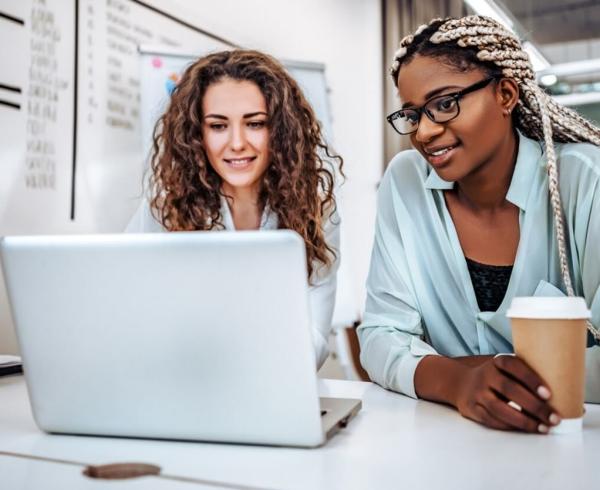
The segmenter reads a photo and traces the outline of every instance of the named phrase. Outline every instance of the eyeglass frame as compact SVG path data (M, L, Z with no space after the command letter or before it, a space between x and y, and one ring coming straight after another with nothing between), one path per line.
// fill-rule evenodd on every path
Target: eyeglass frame
M500 78L497 76L490 76L459 91L441 95L437 95L428 99L422 106L415 108L406 108L395 111L386 117L387 121L398 134L403 135L409 135L415 133L418 129L423 113L433 122L439 124L443 124L451 121L457 118L460 113L460 107L459 100L463 97L468 94L486 87L492 81ZM436 121L426 108L427 105L433 100L445 97L454 98L457 106L457 113L450 119L440 122ZM402 133L394 126L393 121L397 118L399 114L408 110L415 111L419 117L416 127L413 131L406 133Z

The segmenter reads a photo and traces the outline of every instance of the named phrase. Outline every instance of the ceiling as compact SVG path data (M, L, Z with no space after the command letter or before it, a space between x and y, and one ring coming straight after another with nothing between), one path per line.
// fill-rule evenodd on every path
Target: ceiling
M600 38L600 0L503 0L495 2L503 4L520 23L529 39L538 45L559 43Z
M494 0L496 4L505 8L518 23L517 30L522 39L532 41L546 59L553 65L585 60L600 59L600 0ZM546 89L556 96L567 96L581 94L600 94L600 71L594 70L582 74L561 76ZM587 117L596 121L600 121L600 97L594 102L581 103L573 100L570 104Z

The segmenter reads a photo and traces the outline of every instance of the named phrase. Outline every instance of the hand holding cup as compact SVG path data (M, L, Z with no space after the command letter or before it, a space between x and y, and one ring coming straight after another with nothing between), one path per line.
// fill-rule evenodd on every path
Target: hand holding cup
M583 298L575 297L515 297L507 314L511 320L513 343L516 354L544 379L552 394L550 401L564 420L553 432L567 433L581 430L584 410L585 360L586 337L587 333L586 319L590 318L590 313Z
M460 388L456 405L460 413L464 416L489 427L500 430L515 430L533 433L548 433L550 428L560 423L561 419L560 415L551 404L549 400L552 394L544 380L520 358L511 355L492 358L475 367L470 367Z

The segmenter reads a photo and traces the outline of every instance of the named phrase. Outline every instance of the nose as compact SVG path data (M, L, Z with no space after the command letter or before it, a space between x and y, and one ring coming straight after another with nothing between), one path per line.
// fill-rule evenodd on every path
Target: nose
M245 149L247 143L246 136L244 128L242 124L231 124L230 139L229 143L232 150L237 152L242 151Z
M444 125L440 123L436 123L429 118L424 111L422 112L417 130L415 134L415 139L420 143L426 143L430 141L435 137L443 133L444 129Z

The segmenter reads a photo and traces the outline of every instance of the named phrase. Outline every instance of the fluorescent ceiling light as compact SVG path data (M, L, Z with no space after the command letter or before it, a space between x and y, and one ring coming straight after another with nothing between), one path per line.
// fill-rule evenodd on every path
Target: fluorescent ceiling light
M595 74L600 74L600 58L591 59L569 62L553 65L537 74L540 76L553 75L558 77L565 76Z
M476 14L489 17L499 22L514 33L514 21L492 0L465 0L466 3L474 10Z
M547 74L539 77L541 84L547 87L551 86L557 83L558 79L556 75L552 74Z
M561 104L567 106L580 105L584 105L600 103L600 92L591 92L587 93L578 93L562 95L556 95L552 97Z

